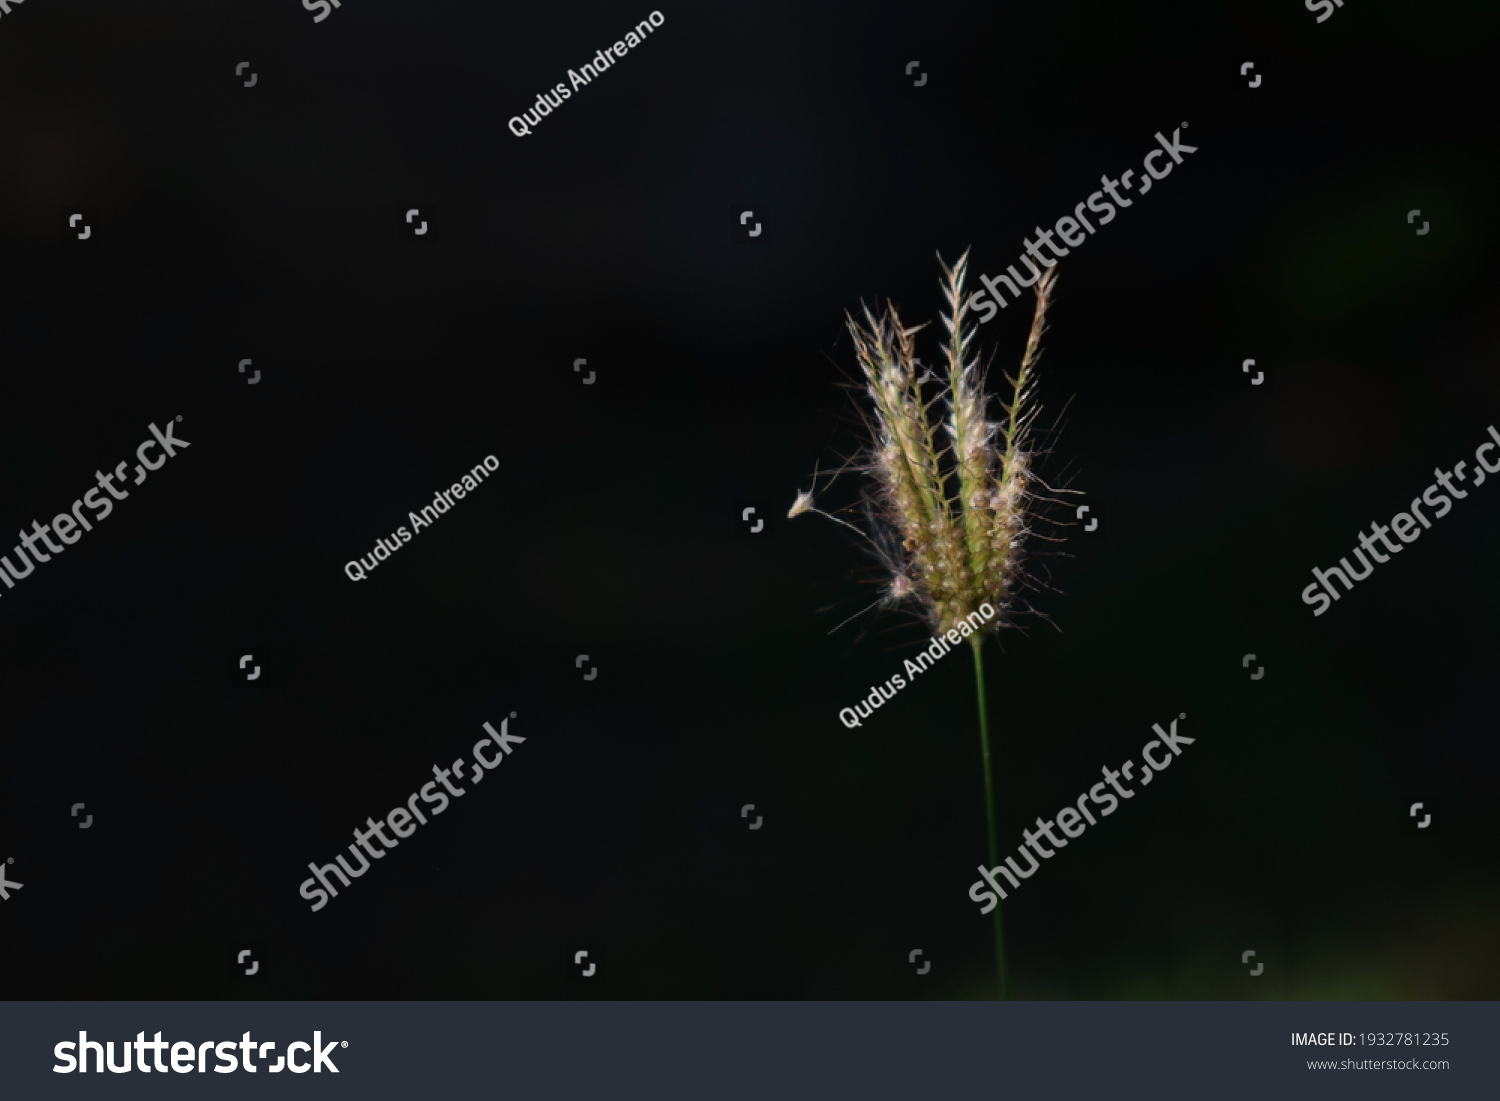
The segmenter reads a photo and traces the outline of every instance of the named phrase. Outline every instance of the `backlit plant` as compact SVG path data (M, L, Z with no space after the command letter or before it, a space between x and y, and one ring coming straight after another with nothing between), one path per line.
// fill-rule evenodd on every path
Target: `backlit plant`
M992 419L984 372L975 356L966 289L967 253L952 268L943 265L943 292L949 309L941 316L947 335L940 374L927 368L917 357L914 339L922 327L906 328L892 304L878 317L865 308L862 322L847 318L871 406L863 411L870 442L856 464L868 476L862 508L867 527L861 533L880 558L888 576L880 605L918 611L936 635L961 626L970 639L975 665L983 759L990 865L999 864L982 646L984 633L997 630L1022 609L1024 552L1038 504L1053 500L1032 471L1031 430L1035 421L1035 369L1058 269L1050 266L1035 283L1036 304L1026 347L1017 373L1006 378L1009 399ZM1007 980L1001 907L996 904L994 915L999 995L1007 996ZM987 603L997 611L983 630L970 635L965 619ZM799 493L788 516L814 512L839 520L815 507L813 491Z

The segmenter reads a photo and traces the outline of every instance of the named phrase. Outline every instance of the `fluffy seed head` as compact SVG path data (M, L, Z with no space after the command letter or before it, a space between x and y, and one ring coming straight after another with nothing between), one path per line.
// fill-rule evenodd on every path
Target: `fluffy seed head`
M867 535L892 575L885 602L915 603L937 633L951 629L988 601L1000 612L989 623L997 629L1012 609L1021 571L1031 491L1027 439L1034 420L1034 369L1057 271L1055 265L1037 279L1033 321L1019 371L1007 379L1009 400L992 419L984 374L975 357L968 318L967 253L952 267L943 266L943 293L948 307L941 320L948 340L940 347L945 361L941 375L925 369L916 356L914 338L921 327L907 328L891 304L879 317L864 308L862 322L847 318L871 407L865 419L872 435L865 454L872 522L879 530ZM799 493L788 516L813 509L811 493ZM939 422L933 415L940 407L948 414Z

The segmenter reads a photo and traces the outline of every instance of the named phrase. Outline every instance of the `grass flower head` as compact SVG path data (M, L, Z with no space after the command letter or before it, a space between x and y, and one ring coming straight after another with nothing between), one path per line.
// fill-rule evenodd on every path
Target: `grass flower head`
M1034 419L1034 370L1058 269L1050 268L1037 281L1033 323L1019 370L1008 378L1009 399L993 418L984 375L973 348L974 326L968 321L967 253L951 269L943 264L944 330L942 374L927 369L916 356L914 338L923 326L906 327L892 304L879 317L865 307L862 321L847 318L871 407L865 417L872 438L862 465L870 476L871 516L883 530L873 539L890 574L885 604L917 606L935 633L944 633L987 604L998 612L989 624L996 629L1016 610L1023 574L1029 507L1036 499L1028 438ZM788 516L814 511L812 492L800 492Z
M863 505L871 530L861 532L891 574L881 605L916 605L937 635L956 628L970 640L974 660L991 866L999 863L982 637L966 621L973 614L996 630L1017 610L1033 504L1052 499L1036 493L1030 438L1036 415L1034 372L1058 269L1051 267L1035 281L1036 304L1026 347L1017 374L1007 377L1009 399L993 418L984 375L973 350L973 327L968 323L967 252L952 268L943 265L943 291L947 304L942 374L926 369L916 355L914 339L923 326L907 328L892 304L878 317L865 308L862 322L847 318L871 407L864 417L871 437L861 465L871 478ZM993 911L998 995L1006 998L1008 985L1002 914L998 901ZM855 526L815 507L815 489L799 493L787 516L813 511L859 531Z

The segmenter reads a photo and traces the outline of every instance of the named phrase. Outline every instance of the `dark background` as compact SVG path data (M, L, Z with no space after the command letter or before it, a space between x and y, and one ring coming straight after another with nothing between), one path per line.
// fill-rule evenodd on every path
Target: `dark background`
M1179 127L1198 151L1065 261L1041 376L1051 476L1087 493L1110 529L1039 563L1057 592L988 654L1002 848L1131 756L1173 715L1196 740L1171 771L1015 891L1005 909L1015 995L1030 998L1494 998L1500 990L1495 638L1499 484L1484 486L1320 618L1299 600L1304 585L1476 447L1500 418L1493 81L1500 13L1482 0L1417 5L1351 0L1322 25L1299 3L717 4L662 8L664 26L522 140L504 123L647 15L649 6L346 2L321 24L297 3L26 1L0 22L0 533L51 519L172 416L191 445L69 550L0 596L0 857L24 887L0 907L0 993L13 998L984 997L992 991L991 925L966 895L986 848L971 664L955 653L854 732L836 718L925 642L924 628L897 614L834 626L875 599L879 577L848 531L817 517L783 520L797 489L861 446L843 310L890 296L912 322L938 315L937 255L1000 271L1035 224L1049 225ZM511 712L526 743L482 785L314 915L296 886L321 863ZM502 470L358 585L341 569L489 453ZM982 327L982 346L1008 368L1025 340L1024 307ZM60 217L80 203L98 218L89 248L64 245ZM765 210L765 237L736 243L735 212ZM403 239L400 213L420 206L432 234ZM236 983L233 956L250 946L264 964ZM604 963L587 981L570 964L580 946ZM1406 813L1420 799L1435 821L1419 834ZM858 481L845 475L827 502L853 501Z

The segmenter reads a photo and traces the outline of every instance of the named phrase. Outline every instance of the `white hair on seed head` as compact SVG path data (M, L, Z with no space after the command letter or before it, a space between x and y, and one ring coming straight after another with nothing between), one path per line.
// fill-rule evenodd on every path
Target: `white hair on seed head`
M845 316L871 407L861 410L869 434L865 448L852 463L870 477L865 531L838 516L829 517L860 534L887 571L881 597L871 607L903 605L920 610L936 634L954 628L987 600L1000 612L985 623L988 630L998 630L1014 607L1014 590L1025 585L1025 548L1034 506L1051 501L1033 490L1031 431L1037 415L1035 369L1058 271L1055 265L1037 278L1032 322L1018 371L1004 377L1003 394L991 396L974 347L966 288L968 253L951 267L942 263L946 370L928 370L918 358L914 339L923 326L906 326L891 303L878 315L866 307L861 321ZM829 516L816 506L817 472L810 490L798 493L787 517L809 512ZM1000 415L992 420L988 410L998 398ZM933 410L941 404L947 417Z

